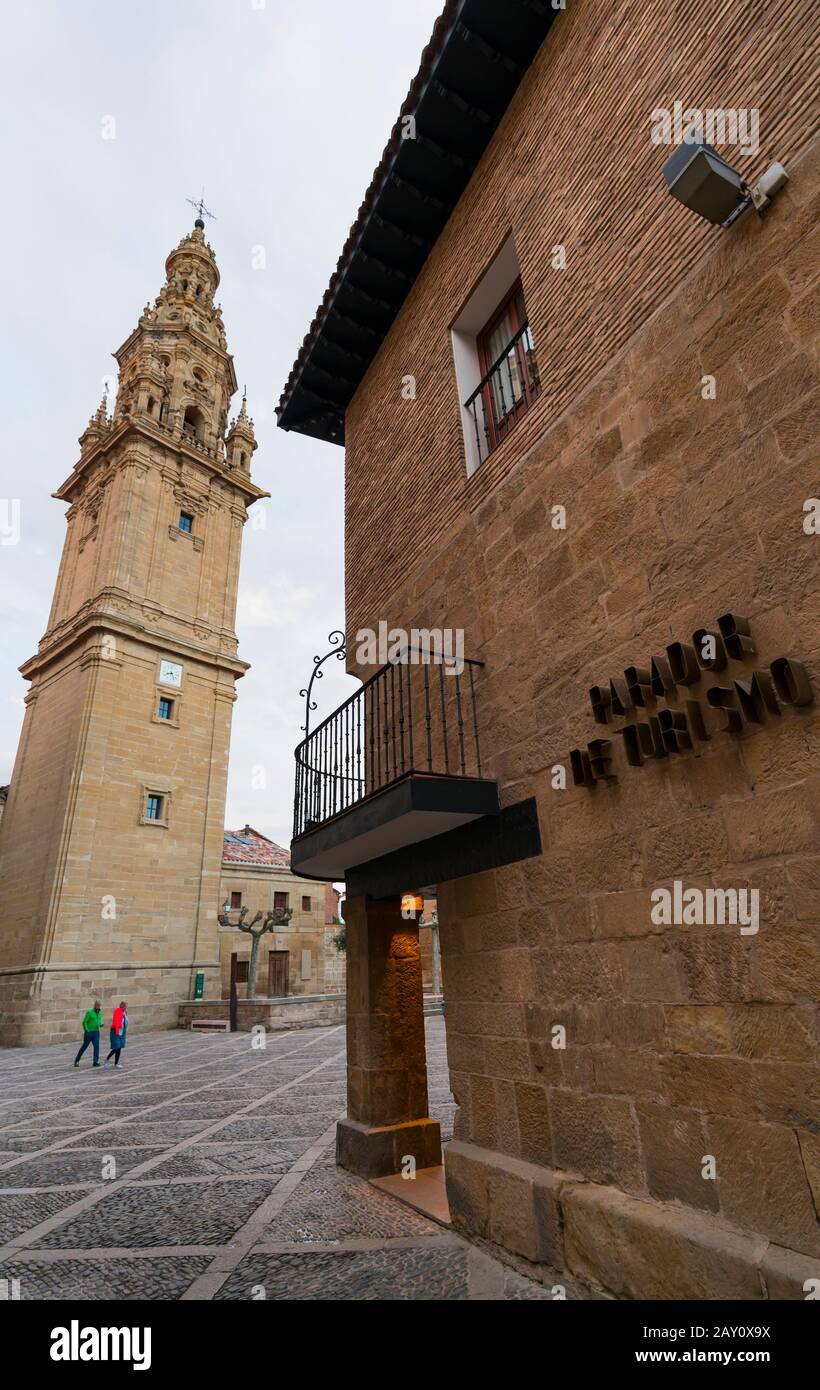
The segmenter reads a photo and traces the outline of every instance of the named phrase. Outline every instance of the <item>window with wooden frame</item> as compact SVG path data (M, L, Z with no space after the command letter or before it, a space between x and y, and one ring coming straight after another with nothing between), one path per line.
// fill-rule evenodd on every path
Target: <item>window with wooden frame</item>
M230 902L231 910L237 910L242 908L242 893L238 891L232 891L230 897Z
M237 984L243 983L247 983L249 979L249 960L237 960L235 978Z
M479 387L465 407L473 412L480 454L483 459L503 440L540 393L541 388L536 357L521 284L518 279L476 338L482 377Z
M287 910L289 903L289 895L287 892L279 891L275 891L274 896L274 909L283 910Z

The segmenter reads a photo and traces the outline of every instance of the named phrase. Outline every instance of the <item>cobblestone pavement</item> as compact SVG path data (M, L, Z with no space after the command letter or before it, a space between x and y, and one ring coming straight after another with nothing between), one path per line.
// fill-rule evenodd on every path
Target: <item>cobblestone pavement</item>
M0 1279L19 1280L20 1299L437 1299L549 1299L552 1294L386 1194L334 1166L335 1124L345 1107L344 1028L332 1027L268 1035L265 1050L254 1050L250 1034L131 1033L122 1068L91 1069L89 1052L78 1070L73 1068L73 1046L0 1050ZM448 1088L443 1019L427 1019L431 1113L440 1119L444 1139L451 1138L454 1104Z

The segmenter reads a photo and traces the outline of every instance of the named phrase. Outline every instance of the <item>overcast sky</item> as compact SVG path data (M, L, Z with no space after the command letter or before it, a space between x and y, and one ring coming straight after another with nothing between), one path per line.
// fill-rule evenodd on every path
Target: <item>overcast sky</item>
M0 0L4 62L1 96L4 209L0 225L2 424L1 527L6 499L20 499L20 543L0 545L3 657L0 667L0 783L9 781L22 719L25 685L16 668L33 653L45 628L65 530L64 505L49 495L68 476L79 454L77 440L115 367L110 354L125 340L164 281L164 258L191 226L194 215L185 200L201 193L218 218L206 226L223 278L219 289L229 346L257 428L254 479L271 493L264 529L245 528L237 626L242 657L252 663L235 707L226 825L252 824L281 843L289 843L293 789L293 750L304 715L297 695L331 629L343 625L343 450L276 429L273 408L327 283L433 27L443 0L60 0ZM335 660L320 689L319 720L356 686ZM253 247L265 247L266 269L253 269ZM264 767L266 786L254 786L254 769Z

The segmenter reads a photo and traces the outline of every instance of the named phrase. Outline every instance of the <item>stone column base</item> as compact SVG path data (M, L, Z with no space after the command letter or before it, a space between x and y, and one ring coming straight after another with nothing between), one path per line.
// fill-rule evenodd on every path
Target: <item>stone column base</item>
M336 1158L338 1165L364 1178L384 1177L400 1172L407 1157L412 1156L418 1169L435 1166L441 1163L441 1140L439 1123L428 1118L387 1126L369 1126L345 1116L337 1125Z
M542 1270L548 1283L564 1270L594 1289L623 1300L805 1300L809 1280L820 1280L820 1256L776 1244L763 1235L735 1227L710 1214L626 1193L587 1181L577 1175L543 1167L462 1141L453 1141L445 1151L446 1191L454 1229L530 1265L537 1278Z

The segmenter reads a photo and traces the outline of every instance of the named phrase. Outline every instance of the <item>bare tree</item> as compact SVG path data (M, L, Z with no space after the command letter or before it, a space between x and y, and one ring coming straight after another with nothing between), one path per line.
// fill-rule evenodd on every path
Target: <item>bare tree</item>
M249 910L246 906L239 910L238 922L230 922L230 903L226 900L218 917L219 924L224 927L236 928L251 935L252 943L247 985L246 998L251 1000L255 995L255 982L261 938L265 934L288 924L293 914L293 910L289 908L273 908L263 913L258 910L250 921L246 921Z

